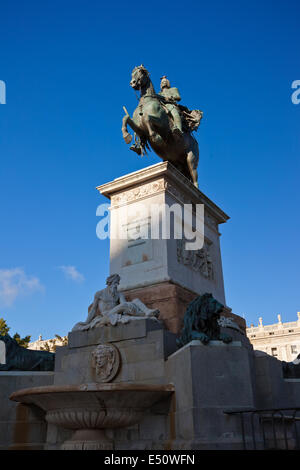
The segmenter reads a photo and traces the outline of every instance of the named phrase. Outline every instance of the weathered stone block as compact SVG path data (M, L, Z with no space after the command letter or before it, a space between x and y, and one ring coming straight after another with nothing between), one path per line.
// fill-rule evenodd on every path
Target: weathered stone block
M120 356L120 369L112 381L119 382L148 381L152 379L157 383L162 383L164 375L164 362L167 356L174 352L177 348L175 335L165 329L162 323L148 319L146 320L134 320L127 325L119 324L113 327L101 327L85 332L78 331L71 333L71 346L57 349L56 361L55 380L56 385L85 383L98 381L92 362L92 355L98 344L102 344L104 339L108 339L118 349Z
M8 371L6 372L0 372L0 450L11 449L41 449L46 439L46 423L44 419L44 413L39 409L33 406L25 406L9 400L9 396L17 390L27 388L53 384L54 372L34 372Z
M146 416L141 422L139 426L139 439L145 440L149 439L150 441L151 439L155 441L160 440L164 440L169 437L169 433L167 427L167 421L165 416L152 415L150 416Z
M241 342L237 341L227 344L217 341L211 341L208 345L204 345L198 341L192 341L169 357L166 363L166 370L169 382L174 382L176 402L175 410L176 434L175 440L179 446L182 439L192 443L196 438L198 447L202 441L204 448L216 448L228 435L238 436L241 441L239 425L235 417L230 417L223 412L233 408L253 408L255 401L251 360L251 350L242 346Z
M146 320L137 320L126 324L118 324L114 326L106 326L84 331L78 331L70 332L68 336L68 344L69 348L77 348L109 342L113 342L130 339L142 338L146 336L147 327L146 326ZM155 320L147 320L153 322Z

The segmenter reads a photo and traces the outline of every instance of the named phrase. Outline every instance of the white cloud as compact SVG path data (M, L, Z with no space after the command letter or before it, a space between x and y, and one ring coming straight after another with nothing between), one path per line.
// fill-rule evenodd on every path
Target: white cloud
M6 269L0 269L0 302L7 306L11 306L14 302L19 296L29 294L36 291L40 291L44 289L38 278L33 276L29 276L25 273L23 268L17 267L18 268Z
M59 266L59 269L64 273L67 278L77 282L81 282L84 281L84 276L77 270L75 266Z

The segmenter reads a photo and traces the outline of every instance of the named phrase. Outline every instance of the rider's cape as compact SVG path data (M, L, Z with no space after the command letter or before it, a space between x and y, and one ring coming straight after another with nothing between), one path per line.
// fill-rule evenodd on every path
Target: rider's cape
M181 105L177 105L179 109L182 120L183 130L187 131L188 132L196 131L198 128L203 115L203 112L199 110L189 110L188 108Z

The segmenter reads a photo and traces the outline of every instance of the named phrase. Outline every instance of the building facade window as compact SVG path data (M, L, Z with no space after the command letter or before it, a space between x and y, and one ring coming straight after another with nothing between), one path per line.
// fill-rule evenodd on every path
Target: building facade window
M277 357L278 355L277 348L271 348L271 353L273 357Z
M298 354L300 360L300 313L299 311L297 321L282 322L280 317L280 322L276 324L272 324L263 326L261 316L259 319L259 324L257 328L247 328L247 335L252 345L255 350L264 351L268 354L277 358L277 359L289 362L294 361Z

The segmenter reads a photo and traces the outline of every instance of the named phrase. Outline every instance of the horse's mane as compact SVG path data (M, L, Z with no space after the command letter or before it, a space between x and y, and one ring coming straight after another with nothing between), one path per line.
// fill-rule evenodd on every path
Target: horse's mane
M149 77L150 75L148 71L144 66L142 63L140 66L136 66L133 70L134 73L136 70L141 70L145 72L146 72L146 73Z

